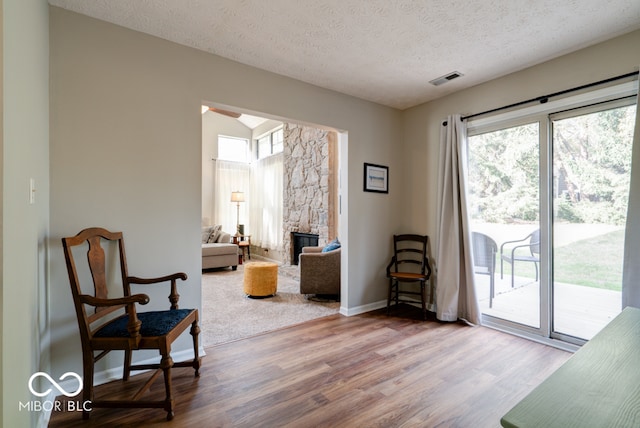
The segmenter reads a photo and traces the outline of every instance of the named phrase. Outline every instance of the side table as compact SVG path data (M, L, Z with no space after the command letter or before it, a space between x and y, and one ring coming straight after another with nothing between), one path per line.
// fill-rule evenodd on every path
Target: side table
M243 263L245 259L245 250L248 254L248 259L251 260L250 245L251 247L251 235L235 234L232 238L232 242L238 246L242 251L242 255L239 255L239 264Z

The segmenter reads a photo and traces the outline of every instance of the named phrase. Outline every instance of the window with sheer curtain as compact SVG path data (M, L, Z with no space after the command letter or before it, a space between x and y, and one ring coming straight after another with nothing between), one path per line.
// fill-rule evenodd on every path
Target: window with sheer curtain
M249 217L249 206L251 199L249 192L250 190L250 166L248 163L220 160L215 160L215 167L214 218L214 224L221 224L224 231L232 234L236 233L239 212L239 223L245 225L245 234L251 234L248 223ZM240 203L239 211L237 204L231 202L231 193L235 191L241 191L245 193L245 202Z
M224 231L234 234L237 229L238 208L236 204L231 202L231 192L236 191L241 191L245 193L245 202L240 202L239 217L239 223L245 225L245 234L251 235L251 241L253 245L272 250L280 250L282 246L283 200L283 153L278 154L255 161L251 165L245 163L219 160L215 161L215 179L214 224L221 224Z
M251 165L250 191L251 197L248 204L250 208L249 221L251 228L251 240L254 245L272 250L280 250L282 246L283 214L283 154L279 153L256 161Z

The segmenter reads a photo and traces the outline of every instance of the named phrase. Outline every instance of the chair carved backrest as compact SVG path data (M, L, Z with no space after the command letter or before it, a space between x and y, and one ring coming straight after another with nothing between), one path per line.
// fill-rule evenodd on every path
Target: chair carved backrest
M429 237L427 236L412 234L404 234L400 235L394 235L394 253L391 264L394 268L394 272L413 271L419 271L422 275L426 275L430 276L431 272L431 268L428 259L427 249Z
M122 232L113 232L100 228L90 228L84 230L76 236L63 239L63 246L75 309L80 328L81 336L90 339L94 331L99 329L100 325L92 328L100 319L108 320L107 316L117 311L125 312L131 315L132 347L140 340L135 334L136 328L139 329L139 323L135 315L135 303L129 303L102 305L100 304L109 300L105 251L102 245L103 240L117 244L120 272L122 278L123 296L127 297L131 295ZM93 285L93 295L84 294L72 247L88 244L87 257L87 263ZM87 309L88 305L94 308L93 313L88 313ZM148 301L148 297L144 298L140 295L140 303Z

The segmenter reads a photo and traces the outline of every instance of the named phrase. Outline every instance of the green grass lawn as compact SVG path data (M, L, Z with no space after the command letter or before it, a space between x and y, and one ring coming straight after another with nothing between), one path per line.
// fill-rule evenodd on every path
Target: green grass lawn
M621 291L622 277L622 265L624 241L624 230L620 230L577 241L554 249L554 281L591 287ZM526 262L516 262L516 276L531 278L535 278L534 264ZM505 277L511 274L511 264L504 262L504 273ZM499 276L500 264L499 255L497 255L497 272Z
M554 281L612 290L621 291L624 247L624 230L619 230L587 239L554 249Z

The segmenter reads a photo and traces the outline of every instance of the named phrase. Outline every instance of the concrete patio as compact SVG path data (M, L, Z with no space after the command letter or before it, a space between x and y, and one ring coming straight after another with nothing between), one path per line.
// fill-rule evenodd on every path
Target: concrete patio
M554 323L554 330L561 333L589 340L621 311L621 292L571 284L556 283L554 297L555 312ZM495 294L491 309L489 305L489 275L476 275L476 285L480 308L483 314L489 315L529 326L539 327L540 290L539 283L529 278L515 277L515 287L511 289L511 278L507 274L502 280L498 272L495 276Z

